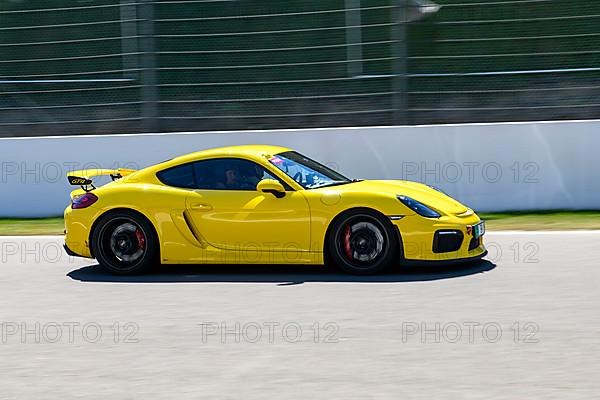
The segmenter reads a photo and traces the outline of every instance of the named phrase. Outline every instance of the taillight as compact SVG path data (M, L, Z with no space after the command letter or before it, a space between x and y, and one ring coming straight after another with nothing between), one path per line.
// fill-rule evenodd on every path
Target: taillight
M86 208L90 206L95 203L98 199L98 197L92 193L86 193L82 195L73 199L72 202L72 209L81 209Z

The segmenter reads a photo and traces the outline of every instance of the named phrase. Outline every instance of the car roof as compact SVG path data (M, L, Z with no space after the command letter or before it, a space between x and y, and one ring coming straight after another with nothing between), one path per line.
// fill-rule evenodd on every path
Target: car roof
M199 151L176 157L175 160L183 162L187 161L189 159L197 159L206 157L233 156L243 156L241 155L251 156L274 155L283 152L290 151L291 149L285 147L272 145L237 145L235 146L230 146L208 149Z
M129 175L123 179L124 182L128 181L135 182L152 182L156 178L155 174L159 171L177 166L183 164L197 161L202 159L226 157L238 157L252 159L257 161L265 156L273 155L292 150L283 146L265 145L239 145L237 146L229 146L209 149L190 153L176 157L140 170Z

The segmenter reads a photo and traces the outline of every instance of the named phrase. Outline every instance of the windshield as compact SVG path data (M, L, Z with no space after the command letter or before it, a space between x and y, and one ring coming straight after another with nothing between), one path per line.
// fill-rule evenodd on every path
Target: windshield
M296 152L291 151L278 154L270 158L269 162L300 184L303 188L307 189L351 183L351 180L331 169Z

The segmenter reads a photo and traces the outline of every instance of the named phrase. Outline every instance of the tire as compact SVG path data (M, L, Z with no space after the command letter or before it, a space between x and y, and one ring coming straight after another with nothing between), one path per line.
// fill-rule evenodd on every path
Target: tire
M116 274L125 275L132 275L148 271L158 261L158 239L152 224L145 218L133 212L119 211L102 216L92 232L91 243L93 254L101 266Z
M379 214L369 210L353 210L336 218L331 227L327 245L329 256L337 267L350 274L361 275L375 274L383 270L397 260L399 244L392 224Z

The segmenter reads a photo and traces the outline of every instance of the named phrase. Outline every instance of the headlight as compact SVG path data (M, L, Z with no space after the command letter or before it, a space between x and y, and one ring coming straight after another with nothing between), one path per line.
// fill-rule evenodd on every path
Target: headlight
M427 218L438 218L441 216L438 212L434 210L422 203L409 197L401 195L396 196L402 203L415 212L420 215Z

